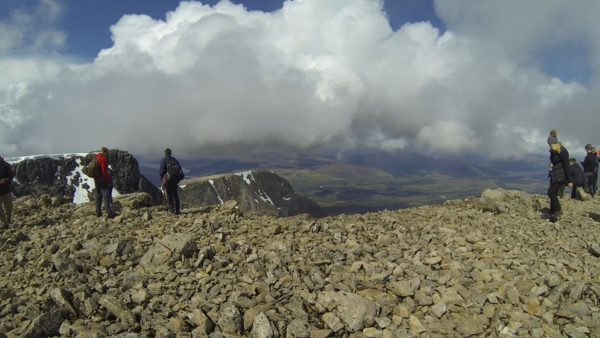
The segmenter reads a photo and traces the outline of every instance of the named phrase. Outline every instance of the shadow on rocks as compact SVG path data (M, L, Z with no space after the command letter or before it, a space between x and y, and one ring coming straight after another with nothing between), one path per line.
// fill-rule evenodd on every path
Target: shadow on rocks
M600 222L600 214L596 213L590 212L589 217L593 219L594 221L599 222Z

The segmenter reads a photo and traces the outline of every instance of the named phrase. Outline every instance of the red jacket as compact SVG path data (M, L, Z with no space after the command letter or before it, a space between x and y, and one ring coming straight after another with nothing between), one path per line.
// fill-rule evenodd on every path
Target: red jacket
M97 178L98 181L102 181L108 183L112 182L112 179L108 171L108 160L104 154L101 153L97 153L99 154L96 154L96 158L100 167L102 172L102 176Z

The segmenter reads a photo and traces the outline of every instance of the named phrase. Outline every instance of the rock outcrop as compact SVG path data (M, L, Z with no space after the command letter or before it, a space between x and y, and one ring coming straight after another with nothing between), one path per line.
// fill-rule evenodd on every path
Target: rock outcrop
M13 159L12 164L16 180L13 185L13 189L16 196L35 195L49 194L51 196L65 197L74 200L77 204L93 200L92 192L94 185L93 180L81 172L82 168L87 165L94 155L90 154L74 154L59 156L37 156L29 158ZM138 163L134 156L125 151L116 149L109 150L108 157L115 179L115 189L117 194L127 194L135 192L144 192L151 196L153 203L160 204L163 200L161 192L150 181L140 174Z
M183 182L184 186L180 194L182 203L191 206L207 206L220 205L229 200L235 200L239 211L244 213L261 215L290 216L305 213L315 216L324 216L324 212L319 205L307 198L295 193L291 185L282 177L269 171L261 170L208 178L197 179L189 182Z
M562 199L562 216L556 224L546 220L547 197L500 191L487 191L482 198L449 201L443 205L356 215L315 218L305 215L283 218L238 213L227 200L221 207L184 209L181 216L168 215L163 208L128 202L116 219L99 219L84 205L48 203L48 198L23 197L15 202L15 223L0 233L0 336L127 337L541 337L600 337L600 197L584 202Z

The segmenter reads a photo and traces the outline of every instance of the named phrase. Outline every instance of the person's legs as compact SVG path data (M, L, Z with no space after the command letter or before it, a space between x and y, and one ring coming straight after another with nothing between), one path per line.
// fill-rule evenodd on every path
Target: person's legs
M111 201L111 197L112 189L107 186L107 188L103 190L102 195L103 193L103 197L105 209L107 217L112 217L113 215Z
M174 183L171 188L173 199L174 204L173 205L175 214L180 214L180 201L178 193L178 184L176 183Z
M0 222L1 222L0 226L8 227L11 220L12 214L12 197L10 193L5 193L7 194L0 195Z
M96 188L95 186L96 196L96 215L101 217L102 213L102 207L103 199L106 207L106 198L105 200L107 190L107 186L105 182L101 181L97 181L95 182Z
M174 193L172 187L172 185L168 183L167 185L166 183L166 190L168 202L169 212L175 213L175 204Z
M563 183L551 183L548 189L548 195L550 199L550 211L551 217L558 214L560 212L561 208L560 203L558 197L558 191L564 186Z

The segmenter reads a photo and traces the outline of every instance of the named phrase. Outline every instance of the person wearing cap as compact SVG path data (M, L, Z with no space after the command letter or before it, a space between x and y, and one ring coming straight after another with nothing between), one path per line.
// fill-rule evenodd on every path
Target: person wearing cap
M0 156L0 228L7 228L12 221L12 213L13 209L11 189L11 183L14 177L11 165L7 162Z
M557 136L557 131L553 129L549 132L549 136L547 140L548 145L559 143Z
M556 222L561 213L561 206L558 197L558 193L561 188L566 183L569 187L573 187L569 169L568 171L569 163L569 155L568 151L556 138L551 140L549 137L548 143L549 141L550 162L552 166L550 176L550 184L547 193L550 200L550 211L549 218L551 222Z
M595 195L597 189L598 169L599 166L596 152L594 148L590 143L585 146L586 156L582 164L586 182L585 186L592 197Z

